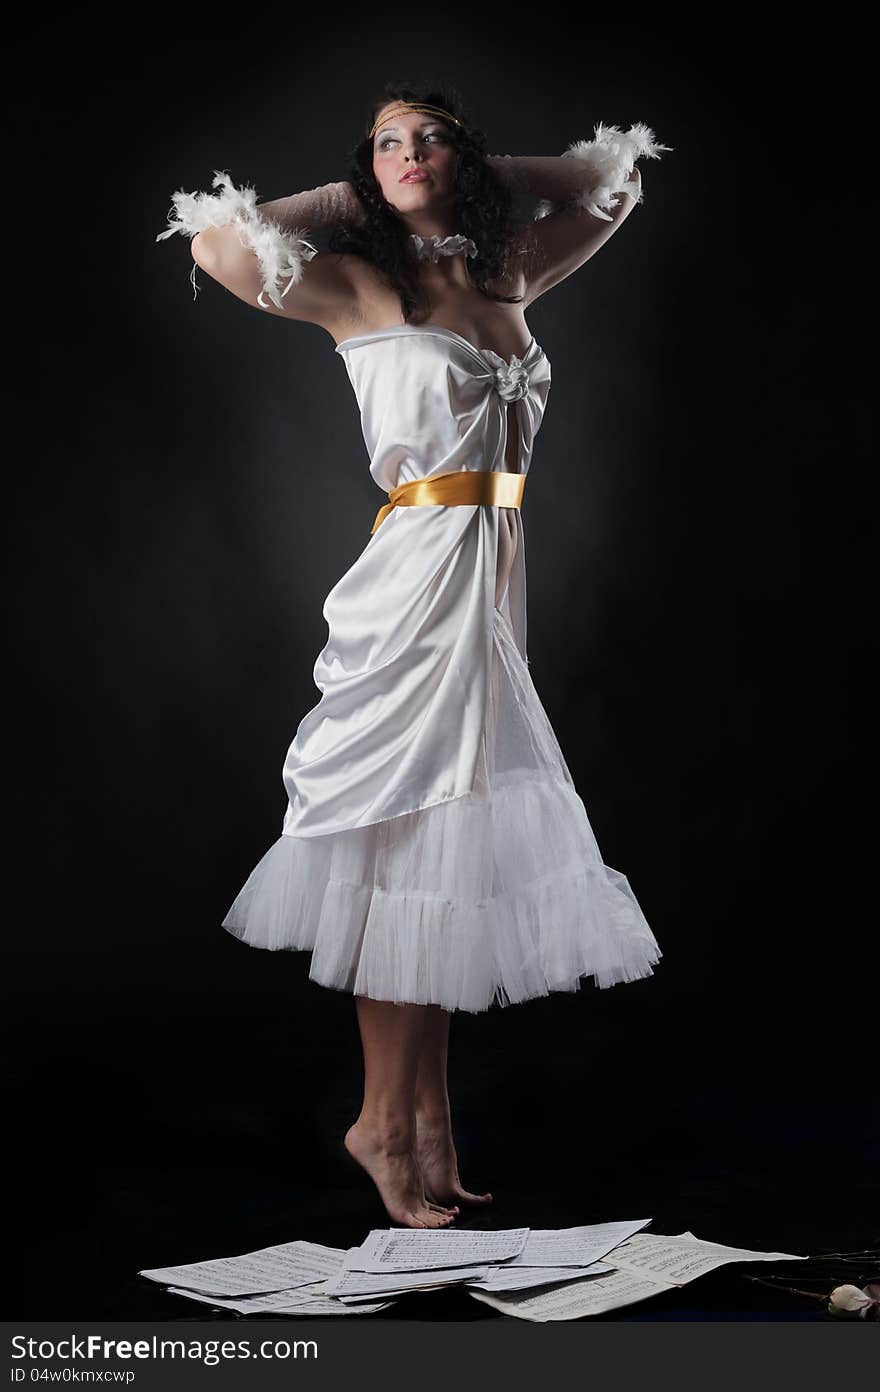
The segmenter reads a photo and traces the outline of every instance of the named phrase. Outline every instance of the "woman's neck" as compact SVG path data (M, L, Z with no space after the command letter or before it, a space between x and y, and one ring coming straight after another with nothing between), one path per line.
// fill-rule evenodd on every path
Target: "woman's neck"
M439 288L454 287L466 288L471 285L465 257L459 254L458 256L441 258L435 263L429 261L419 262L418 273L420 282L426 286Z

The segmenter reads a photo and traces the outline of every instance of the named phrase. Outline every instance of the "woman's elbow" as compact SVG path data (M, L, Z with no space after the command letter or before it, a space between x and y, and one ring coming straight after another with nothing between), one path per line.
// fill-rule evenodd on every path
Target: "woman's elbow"
M207 229L196 233L191 240L190 247L192 258L202 269L209 270L215 259L212 253L210 233L213 229Z
M198 232L192 238L190 242L190 247L192 258L197 264L201 264L201 244L203 236L203 232Z

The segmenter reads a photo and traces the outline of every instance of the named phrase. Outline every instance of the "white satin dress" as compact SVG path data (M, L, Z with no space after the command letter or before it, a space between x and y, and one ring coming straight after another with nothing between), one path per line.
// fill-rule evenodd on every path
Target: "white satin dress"
M625 875L604 864L584 807L529 673L526 646L526 581L522 516L513 508L518 540L508 584L496 607L499 508L485 505L395 507L327 597L323 610L330 635L313 668L321 699L300 721L281 775L288 800L281 834L255 866L221 925L252 947L311 951L309 978L320 985L384 1001L420 1003L473 1012L578 988L584 976L601 988L649 976L662 954ZM509 402L515 402L520 472L527 473L549 392L551 364L534 337L524 355L507 361L443 326L406 324L353 337L338 345L357 399L373 477L384 494L405 481L458 470L505 469Z

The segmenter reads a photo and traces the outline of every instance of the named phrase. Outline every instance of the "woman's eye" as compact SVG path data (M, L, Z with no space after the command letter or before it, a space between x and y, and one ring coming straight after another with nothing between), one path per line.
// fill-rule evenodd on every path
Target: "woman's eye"
M395 143L394 138L388 137L380 142L378 148L380 152L385 150L390 144ZM445 138L441 132L428 132L425 138L433 138L444 142Z

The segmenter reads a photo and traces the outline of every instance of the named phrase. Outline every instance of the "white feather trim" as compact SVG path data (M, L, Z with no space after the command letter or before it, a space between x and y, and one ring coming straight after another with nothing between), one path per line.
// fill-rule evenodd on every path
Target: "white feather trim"
M236 225L240 241L256 254L262 277L262 288L256 302L266 309L264 294L279 308L283 308L282 298L302 277L304 264L317 254L317 248L305 239L306 228L283 229L272 219L259 215L255 189L247 184L237 189L226 171L214 171L213 187L222 190L214 195L203 192L188 193L181 189L172 195L173 210L169 215L168 228L156 237L156 242L177 233L192 237L211 226ZM194 265L191 280L197 294ZM287 285L281 290L282 279L287 279Z
M638 203L644 202L639 180L630 179L635 161L641 157L660 158L659 152L674 149L655 142L654 132L642 123L632 124L627 132L600 122L594 128L594 139L575 141L563 152L564 156L578 160L583 166L586 181L584 189L571 199L561 203L543 199L537 204L533 220L540 219L559 208L584 208L597 218L612 221L610 213L604 210L615 207L619 203L618 194L627 193Z

